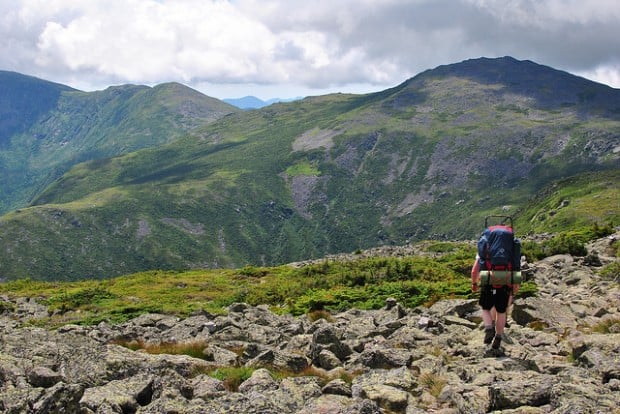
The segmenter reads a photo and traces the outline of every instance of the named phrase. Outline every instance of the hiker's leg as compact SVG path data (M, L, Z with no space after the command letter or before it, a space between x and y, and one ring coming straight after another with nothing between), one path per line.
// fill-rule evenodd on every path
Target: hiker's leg
M514 298L514 297L511 292L509 298L506 313L506 320L505 327L509 327L508 320L508 316L511 315L512 309L512 305Z
M494 298L491 290L489 286L481 287L480 292L479 304L482 309L482 319L485 327L491 327L493 323L494 316L491 311L494 310Z
M487 345L491 343L496 334L494 323L494 321L492 317L491 310L487 309L482 309L482 317L484 325L484 336L483 343Z
M495 325L495 329L496 335L502 336L501 335L503 334L506 323L506 313L499 313L498 311Z
M496 313L496 321L499 322L499 319L503 319L503 326L505 325L507 309L511 300L511 293L510 289L506 287L494 289L495 295L493 295L493 306ZM503 316L499 316L503 314Z
M490 327L492 326L494 321L491 310L487 310L483 309L482 312L482 318L485 328Z
M480 298L479 303L482 309L482 318L485 330L485 333L483 341L484 344L490 344L493 339L495 335L495 330L493 326L494 323L492 314L493 304L494 299L490 288L485 286L481 289L480 294Z
M506 288L496 290L496 293L494 303L497 314L495 329L495 338L493 339L492 346L493 349L497 349L500 347L502 336L506 323L506 312L510 298L510 289Z

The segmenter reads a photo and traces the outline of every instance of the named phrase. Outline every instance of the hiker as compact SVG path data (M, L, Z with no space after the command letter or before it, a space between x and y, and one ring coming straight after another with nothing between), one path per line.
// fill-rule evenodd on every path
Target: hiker
M493 349L499 349L506 324L507 310L518 290L521 279L520 268L520 242L515 238L511 226L501 225L488 227L482 235L478 243L478 253L471 271L472 291L480 291L479 303L482 309L482 317L485 329L484 344L491 344Z
M482 317L485 330L484 343L488 345L492 343L492 348L497 349L500 347L502 334L503 334L507 319L507 308L511 305L513 298L517 293L519 288L519 284L498 286L489 285L479 286L480 275L479 277L480 266L477 254L471 273L472 287L472 291L476 292L480 289L480 296L479 303L482 309Z

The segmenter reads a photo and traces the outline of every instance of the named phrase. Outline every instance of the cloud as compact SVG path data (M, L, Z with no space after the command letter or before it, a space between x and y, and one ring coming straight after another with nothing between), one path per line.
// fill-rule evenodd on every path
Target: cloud
M479 56L514 56L572 72L620 87L620 10L615 0L517 0L509 2L498 0L283 0L11 0L0 4L0 59L6 68L87 89L128 82L152 84L176 80L191 85L296 85L307 90L344 89L349 85L371 85L380 88L393 86L426 69Z
M270 33L258 23L238 13L228 2L183 1L179 3L133 0L107 0L103 2L89 2L81 15L64 24L52 20L47 22L42 30L37 43L40 59L36 62L41 66L60 65L74 71L94 71L114 78L138 81L156 82L170 77L187 81L197 77L206 77L219 82L241 80L256 73L258 60L268 51L263 48L269 41Z

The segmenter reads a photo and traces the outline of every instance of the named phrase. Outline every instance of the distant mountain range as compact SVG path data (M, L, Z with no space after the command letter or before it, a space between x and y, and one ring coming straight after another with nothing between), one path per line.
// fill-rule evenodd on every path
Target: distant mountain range
M6 214L0 217L0 278L62 279L103 278L148 269L177 269L279 264L382 245L396 245L424 239L477 238L487 213L515 214L518 233L567 230L596 223L619 222L620 91L543 65L509 58L474 59L429 70L389 90L363 95L336 94L313 97L246 111L178 84L165 84L153 87L126 85L88 93L14 73L0 72L0 205Z
M292 102L296 100L302 99L302 97L292 98L287 99L275 98L264 101L256 97L252 96L244 96L246 97L239 98L223 99L223 101L227 103L237 107L241 109L257 109L265 107L270 105L274 103L287 102Z
M12 72L0 71L0 213L27 205L39 192L78 162L125 154L137 150L171 142L197 127L201 127L225 115L238 112L237 108L177 83L167 83L152 88L145 86L127 85L111 87L98 92L82 92L65 86Z

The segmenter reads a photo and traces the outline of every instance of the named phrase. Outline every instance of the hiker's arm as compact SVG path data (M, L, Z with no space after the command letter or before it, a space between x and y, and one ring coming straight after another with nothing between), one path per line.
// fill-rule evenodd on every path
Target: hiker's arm
M472 268L471 273L472 291L477 291L478 289L479 274L480 266L478 259L477 257Z
M512 294L513 296L517 295L517 294L519 290L520 286L519 284L516 284L512 286Z

